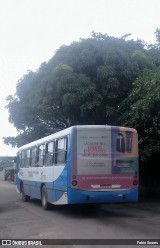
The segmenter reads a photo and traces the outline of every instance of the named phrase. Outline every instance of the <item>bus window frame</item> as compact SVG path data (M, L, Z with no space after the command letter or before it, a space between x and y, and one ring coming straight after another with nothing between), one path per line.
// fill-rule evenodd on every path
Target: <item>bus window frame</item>
M22 150L21 153L21 157L20 162L21 160L20 164L20 168L25 168L25 162L26 150Z
M31 160L30 167L36 167L37 165L37 158L38 160L37 155L37 147L35 146L33 147L31 147L30 158ZM32 152L34 148L35 149L35 153L34 151L35 156L32 156ZM35 160L34 164L33 162L33 157Z
M55 166L59 166L64 165L67 163L67 159L68 145L68 136L63 136L65 137L62 137L56 140L55 155ZM64 140L65 147L63 148L65 149L59 149L60 150L62 151L58 151L58 147L58 143L60 140ZM62 162L57 162L58 156L60 153L61 153L64 152L64 161Z
M45 147L46 147L44 143L42 145L41 143L38 147L37 160L37 167L44 167L45 165ZM43 150L40 150L40 147L43 146ZM40 164L40 157L42 157L41 162ZM42 154L40 154L40 151L42 151Z
M29 148L30 149L26 149L25 152L25 164L24 168L29 168L31 164L31 149ZM29 151L29 155L28 157L28 153Z
M44 162L46 167L53 166L55 163L55 150L56 144L55 140L54 140L47 142L45 145L45 162ZM53 145L52 150L52 154L51 151L49 154L48 152L48 148L51 143ZM50 161L51 160L47 157L52 156L51 163ZM49 160L49 164L48 162L48 158Z

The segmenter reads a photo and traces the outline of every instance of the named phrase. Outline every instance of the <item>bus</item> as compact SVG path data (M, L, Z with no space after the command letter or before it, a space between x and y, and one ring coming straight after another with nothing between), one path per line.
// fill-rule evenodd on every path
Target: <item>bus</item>
M49 209L51 204L57 205L68 204L100 204L126 202L138 202L138 183L139 179L138 172L138 142L137 131L131 128L105 125L80 125L78 126L73 126L33 142L20 147L17 154L16 165L17 169L16 178L16 185L17 191L21 193L23 201L27 201L31 198L41 199L42 206L45 210Z

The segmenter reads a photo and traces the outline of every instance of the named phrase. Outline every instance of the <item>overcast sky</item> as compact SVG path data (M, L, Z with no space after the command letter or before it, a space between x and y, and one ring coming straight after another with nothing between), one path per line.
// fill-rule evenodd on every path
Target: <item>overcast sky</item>
M128 33L132 33L131 39L141 39L149 43L155 43L155 37L154 32L156 28L160 28L160 0L0 0L0 122L0 156L12 155L16 155L16 150L3 144L2 137L11 136L16 136L16 130L8 121L8 113L5 107L6 103L5 99L7 95L14 94L16 90L16 85L19 79L29 70L36 71L42 62L47 61L53 56L55 51L63 44L69 44L73 41L77 41L81 38L85 38L90 37L92 31L106 33L111 36L120 37Z

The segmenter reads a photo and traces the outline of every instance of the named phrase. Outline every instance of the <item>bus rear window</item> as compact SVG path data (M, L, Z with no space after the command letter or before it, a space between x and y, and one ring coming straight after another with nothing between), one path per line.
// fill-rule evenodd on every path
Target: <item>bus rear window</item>
M126 131L124 132L120 132L116 133L115 131L114 136L114 140L116 151L122 153L130 153L132 152L132 148L133 134L131 131Z

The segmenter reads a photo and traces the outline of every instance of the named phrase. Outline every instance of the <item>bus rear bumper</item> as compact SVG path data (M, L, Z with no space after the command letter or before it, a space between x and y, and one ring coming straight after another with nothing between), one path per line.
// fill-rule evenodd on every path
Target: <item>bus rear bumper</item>
M138 193L138 188L124 190L108 191L88 191L80 190L69 188L68 191L68 204L72 204L93 203L109 203L132 202L136 202L138 201L138 197L139 191Z

